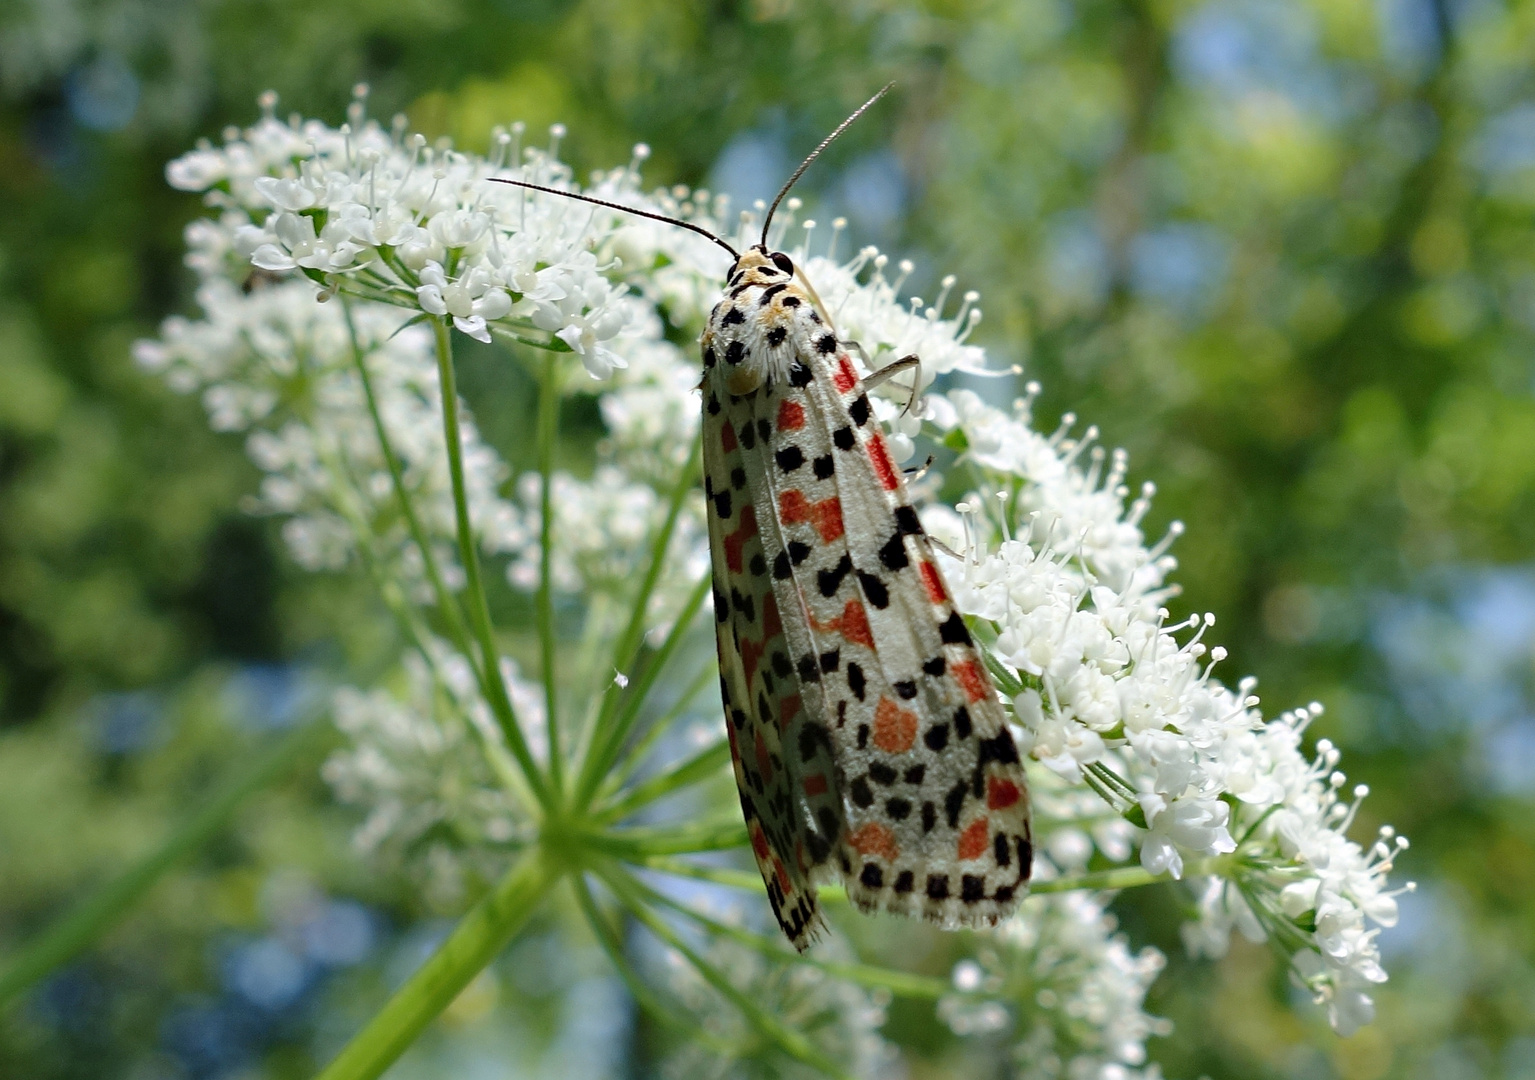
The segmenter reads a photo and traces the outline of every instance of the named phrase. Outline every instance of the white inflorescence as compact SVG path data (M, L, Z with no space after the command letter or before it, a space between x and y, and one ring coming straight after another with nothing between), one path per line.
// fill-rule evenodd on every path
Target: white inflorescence
M335 568L359 552L428 601L355 370L349 312L385 425L439 562L458 587L432 333L415 321L432 314L481 341L513 337L571 352L592 377L566 381L565 393L595 393L607 430L593 474L553 476L553 586L619 618L698 437L697 357L673 342L695 333L718 296L726 257L703 237L663 224L485 181L494 174L571 187L570 172L550 151L520 149L519 135L498 130L491 158L459 153L365 120L359 104L343 128L272 116L171 163L172 184L205 193L216 216L188 227L189 263L200 275L200 320L168 320L159 340L139 344L138 359L182 391L200 391L214 427L247 432L249 452L265 472L260 509L286 516L285 536L302 565ZM1387 830L1367 849L1346 837L1363 789L1344 797L1337 750L1322 740L1308 758L1301 743L1318 705L1264 720L1248 680L1228 689L1211 672L1225 651L1205 644L1213 616L1171 619L1170 546L1182 526L1148 547L1140 529L1153 489L1129 499L1123 453L1107 453L1070 418L1049 436L1031 429L1034 388L1007 410L968 390L931 391L905 410L910 378L897 376L876 402L897 458L910 458L922 433L959 452L945 477L920 482L927 530L957 554L944 559L948 582L1005 676L1019 741L1042 766L1033 771L1041 880L1084 872L1089 855L1190 882L1199 904L1183 935L1192 952L1220 955L1233 928L1276 945L1342 1033L1370 1020L1370 988L1384 979L1374 938L1396 915L1386 878L1405 841ZM1162 958L1152 950L1132 954L1096 893L1039 897L959 970L942 1014L958 1032L1013 1030L1022 1062L1040 1076L1149 1077L1144 1041L1164 1028L1142 1006ZM434 666L412 669L395 693L344 691L337 713L353 744L326 767L338 794L368 810L358 841L368 847L406 846L431 824L453 823L495 845L519 829L519 810L487 796L507 753L459 659L433 644ZM868 249L837 261L838 221L825 242L790 199L774 233L817 290L843 339L857 340L872 367L917 352L924 386L941 373L982 369L985 354L966 340L980 317L974 292L956 298L949 278L932 304L900 297L909 267ZM521 589L537 582L540 484L536 472L516 477L467 424L464 433L471 510L482 547ZM669 621L709 566L701 499L685 499L648 619L651 626ZM597 175L591 193L733 232L727 202L702 191L638 192L640 149L628 167ZM529 738L542 730L534 688L512 681ZM841 1048L837 1059L861 1067L872 1044ZM952 506L933 494L956 485L970 494ZM1025 984L1027 997L984 993Z

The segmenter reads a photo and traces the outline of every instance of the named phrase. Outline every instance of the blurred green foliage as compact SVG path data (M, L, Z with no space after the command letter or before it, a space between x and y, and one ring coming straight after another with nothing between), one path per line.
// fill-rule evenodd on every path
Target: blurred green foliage
M1179 1027L1153 1050L1171 1077L1525 1077L1535 1075L1535 176L1535 9L1530 0L991 0L687 3L670 0L366 0L313 4L20 0L0 12L0 591L0 957L162 835L276 723L309 670L360 678L390 656L389 624L359 582L302 575L285 563L272 525L239 512L254 475L235 440L209 434L200 407L134 370L128 345L189 304L179 231L201 208L163 183L163 162L226 125L250 120L258 92L277 88L285 108L338 119L355 81L370 83L374 114L406 111L415 129L482 147L494 122L565 123L577 175L652 145L647 177L757 196L873 87L899 80L881 121L853 128L801 185L814 216L848 215L853 238L917 260L910 287L930 296L944 272L983 292L982 343L1044 384L1044 414L1074 412L1131 452L1132 477L1158 483L1151 533L1180 518L1181 609L1217 611L1228 676L1253 671L1272 710L1320 698L1352 779L1373 787L1358 834L1388 820L1415 841L1401 869L1422 883L1384 947L1391 972L1376 1027L1339 1042L1306 1010L1262 949L1241 947L1213 966L1180 959L1173 889L1122 900L1126 928L1173 958L1150 1003ZM431 925L408 882L383 880L348 854L347 826L310 767L248 805L222 839L166 882L95 952L0 1020L0 1074L19 1077L216 1076L232 1066L185 1034L218 1011L222 956L282 921L284 880L363 901L390 927ZM230 1039L260 1051L268 1076L302 1076L359 1021L389 975L370 966L334 978L303 1019L285 1016ZM472 352L463 382L488 434L516 466L527 463L527 383ZM961 1060L940 1027L899 1004L892 1029L925 1077ZM446 1023L469 1025L485 1010L468 994Z

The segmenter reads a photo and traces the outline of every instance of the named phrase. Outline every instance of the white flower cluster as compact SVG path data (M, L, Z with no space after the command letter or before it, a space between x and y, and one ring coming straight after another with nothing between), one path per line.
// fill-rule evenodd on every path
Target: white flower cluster
M1289 954L1296 973L1329 1009L1335 1028L1349 1032L1370 1015L1367 987L1384 980L1373 929L1395 921L1395 904L1385 886L1392 855L1404 843L1389 833L1367 853L1345 835L1354 813L1337 801L1336 751L1325 744L1316 763L1302 757L1299 736L1320 705L1265 723L1248 680L1233 692L1211 676L1225 652L1199 640L1215 620L1210 614L1169 625L1167 573L1176 565L1163 551L1179 529L1148 550L1139 529L1152 489L1125 508L1124 457L1116 454L1104 474L1105 453L1087 438L1068 439L1070 419L1050 437L1030 428L1031 391L1009 414L962 390L949 394L954 427L986 495L974 494L953 513L937 507L927 515L936 533L950 535L964 555L944 562L960 608L990 627L992 654L1006 666L1015 685L1011 703L1023 746L1061 778L1088 786L1141 827L1140 862L1148 872L1180 878L1192 858L1214 879L1204 887L1204 918L1194 940L1207 952L1220 952L1231 925L1245 925Z
M1145 993L1165 964L1161 953L1149 947L1134 955L1101 898L1087 893L1075 892L1028 898L1016 918L1003 926L975 960L960 961L953 971L955 994L940 1001L939 1015L958 1034L976 1034L1014 1028L1014 1058L1019 1076L1032 1080L1159 1080L1160 1068L1147 1064L1145 1043L1150 1036L1170 1034L1171 1024L1144 1012Z
M460 331L489 343L491 325L540 331L577 353L592 375L603 378L622 362L606 345L624 326L623 289L606 276L589 247L595 208L572 212L570 202L485 180L504 173L545 185L567 183L570 170L556 159L560 128L548 152L530 150L521 165L520 129L495 132L495 157L487 159L429 145L420 134L406 138L403 116L387 131L364 114L365 87L360 87L347 124L337 129L316 121L276 120L274 94L263 98L264 117L249 130L228 130L222 147L206 144L167 167L169 182L182 190L206 192L206 203L222 210L233 256L269 273L300 272L331 289L342 274L381 300L450 318ZM248 276L231 266L236 281ZM601 229L612 212L602 211Z
M807 965L784 966L749 948L721 937L710 943L704 958L717 970L725 973L734 987L791 1030L804 1034L819 1055L839 1065L847 1076L877 1080L896 1074L899 1062L893 1047L878 1034L886 1019L887 993L867 991ZM809 1080L825 1073L787 1055L779 1048L757 1036L737 1009L731 1006L678 953L668 950L657 958L671 991L709 1033L742 1050L739 1057L726 1057L706 1045L690 1041L676 1050L662 1063L661 1074L669 1080L723 1080L740 1077L779 1077ZM849 959L839 942L827 942L819 951L830 957Z
M365 690L344 686L335 692L331 710L337 728L348 737L350 745L331 754L321 771L340 801L363 808L366 816L352 838L359 851L422 871L433 901L448 908L461 901L470 874L484 878L498 871L515 843L526 838L527 817L508 780L513 770L501 736L484 703L467 661L436 642L430 642L431 664L414 652L405 654L397 686ZM532 736L542 732L543 699L537 688L523 681L510 661L504 661L502 674L518 712ZM544 756L544 746L534 744L534 755Z
M200 393L215 430L248 431L247 449L264 473L258 510L285 515L284 536L297 562L309 569L337 569L364 544L368 557L383 561L420 591L421 559L405 527L356 365L346 312L340 304L316 304L313 285L301 282L260 283L246 292L225 277L209 276L198 289L202 319L168 318L158 339L137 342L134 355L144 369L162 374L174 389ZM453 549L454 514L441 426L438 375L429 332L420 326L401 327L407 317L384 305L354 304L352 321L390 442L402 467L406 488L434 542L434 555L454 585L460 581ZM496 493L506 467L466 420L461 430L469 499L475 522L489 551L521 547L525 530L515 509ZM187 230L195 265L217 265L203 258L225 237L209 222L198 222Z
M421 562L405 531L353 358L353 332L434 554L458 586L434 336L418 319L449 317L462 333L572 353L599 382L562 379L566 393L597 393L607 433L590 476L552 475L552 584L583 600L596 637L618 623L697 444L697 359L673 341L696 332L718 295L722 257L707 241L682 229L487 181L499 173L567 187L570 173L554 153L520 149L520 128L499 132L486 160L367 122L359 100L344 127L272 117L172 163L169 176L220 212L187 230L204 318L172 321L137 355L181 390L200 390L217 428L249 431L250 452L266 471L262 508L288 514L288 540L304 566L337 566L361 545L421 595ZM1126 505L1125 458L1070 435L1071 418L1048 437L1031 429L1032 394L1004 411L968 389L929 393L908 410L902 388L889 385L876 400L895 457L910 459L922 434L959 453L948 470L973 490L956 508L933 499L944 483L934 474L917 487L928 531L959 553L944 564L955 597L991 649L1024 746L1042 766L1035 778L1042 878L1084 871L1091 853L1156 874L1191 878L1201 915L1184 929L1191 950L1219 955L1233 927L1276 944L1343 1032L1369 1019L1369 987L1383 979L1374 936L1396 916L1386 877L1403 842L1388 832L1367 852L1345 836L1353 818L1331 746L1305 759L1300 740L1314 709L1264 722L1247 681L1231 691L1211 675L1224 652L1201 643L1212 616L1169 622L1170 535L1148 548L1140 529L1152 488ZM994 1030L1013 1018L1021 1063L1043 1077L1152 1077L1144 1042L1164 1027L1142 1010L1160 955L1132 955L1097 895L1034 899L969 968L943 1010L955 1030ZM518 840L517 777L463 662L431 645L432 666L407 667L402 693L344 691L337 710L353 745L326 766L339 795L368 809L362 845L418 847L445 831L491 850ZM817 289L843 338L857 341L871 367L916 352L924 387L937 374L982 369L985 354L966 340L980 317L973 292L951 307L952 278L931 306L899 298L911 265L886 278L887 259L870 248L836 262L837 222L824 254L811 253L812 221L790 253ZM526 473L501 493L510 471L467 423L463 435L472 516L485 552L505 555L511 583L529 589L538 582L542 477ZM723 964L784 1018L828 1011L848 1017L849 1044L833 1054L855 1072L879 1072L878 1003L808 967L783 970L734 951ZM705 522L697 491L686 492L648 621L664 625L708 570ZM700 190L637 194L639 149L629 167L598 176L594 194L722 229L727 203ZM539 697L507 671L529 743L543 734ZM676 1059L675 1070L725 1075L724 1065L696 1054ZM1018 1007L976 1005L974 992L991 987ZM780 247L798 205L790 199L777 234Z
M1265 774L1283 791L1272 803L1243 809L1241 817L1252 822L1257 852L1234 880L1211 876L1195 883L1201 919L1183 926L1184 941L1192 953L1218 957L1225 953L1232 928L1257 942L1269 937L1282 944L1294 941L1293 924L1305 931L1292 958L1297 976L1327 1010L1332 1027L1346 1036L1374 1019L1373 987L1387 980L1375 941L1381 927L1394 926L1399 914L1395 896L1414 887L1411 882L1393 891L1386 886L1396 855L1408 847L1408 840L1384 825L1368 851L1345 837L1368 787L1354 786L1352 803L1341 798L1347 778L1336 768L1341 754L1326 738L1317 742L1315 758L1307 760L1301 749L1301 735L1322 709L1317 704L1282 715L1257 733Z

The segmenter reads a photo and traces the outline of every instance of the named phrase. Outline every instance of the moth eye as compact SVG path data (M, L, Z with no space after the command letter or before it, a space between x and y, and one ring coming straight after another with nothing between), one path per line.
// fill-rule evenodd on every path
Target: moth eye
M785 254L781 252L773 252L770 257L774 264L783 272L788 275L792 275L794 271L794 267L790 258Z

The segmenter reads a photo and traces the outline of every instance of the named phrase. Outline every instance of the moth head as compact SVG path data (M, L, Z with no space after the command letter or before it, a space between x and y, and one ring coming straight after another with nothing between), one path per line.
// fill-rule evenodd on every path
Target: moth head
M749 277L758 280L789 280L794 276L795 268L791 258L783 252L769 251L764 245L757 245L744 252L729 269L727 276L727 285L738 284Z

